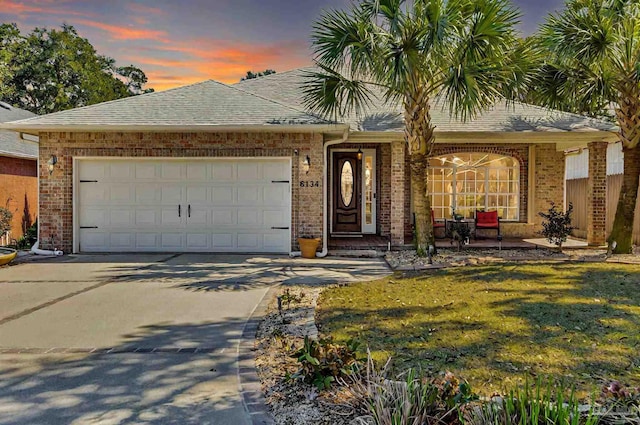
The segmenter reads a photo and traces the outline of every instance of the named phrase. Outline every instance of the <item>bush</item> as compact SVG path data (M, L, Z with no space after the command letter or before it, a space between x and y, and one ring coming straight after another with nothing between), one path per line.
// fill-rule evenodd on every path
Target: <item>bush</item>
M358 371L361 363L357 356L356 351L359 346L359 342L355 340L349 340L346 345L333 344L331 338L327 339L315 340L305 336L303 346L292 354L292 357L297 358L301 366L297 372L291 376L294 379L300 379L307 383L314 385L319 390L328 389L336 379L349 377Z
M556 205L552 202L550 208L547 213L540 212L539 215L544 219L542 223L543 229L540 233L551 243L561 249L563 243L566 242L568 236L575 227L571 226L571 214L573 210L573 206L570 202L566 212L557 211Z
M19 249L27 249L33 246L37 240L37 218L36 221L28 228L23 236L17 241L16 248Z

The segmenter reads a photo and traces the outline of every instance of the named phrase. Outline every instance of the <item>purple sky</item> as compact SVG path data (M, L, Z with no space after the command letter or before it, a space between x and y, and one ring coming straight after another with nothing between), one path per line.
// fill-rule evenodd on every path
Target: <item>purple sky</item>
M72 25L97 48L99 53L115 58L119 65L133 64L144 70L149 78L149 86L159 90L209 79L230 82L238 81L248 70L256 71L271 68L282 71L310 64L309 35L311 26L323 9L347 7L351 0L140 0L136 1L118 0L105 1L89 0L0 0L0 23L16 22L24 32L37 27L58 27L64 22ZM524 12L521 27L524 34L531 34L547 14L562 6L564 0L512 0Z

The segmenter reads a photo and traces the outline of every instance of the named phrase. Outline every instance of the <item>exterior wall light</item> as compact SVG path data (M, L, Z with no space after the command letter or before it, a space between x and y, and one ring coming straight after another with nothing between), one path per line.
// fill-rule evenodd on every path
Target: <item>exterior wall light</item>
M52 155L48 161L47 161L49 173L51 176L54 170L54 166L57 164L58 160L57 156L56 155Z
M302 170L306 173L304 174L308 174L310 169L311 163L310 156L309 158L308 154L302 162Z
M362 160L363 156L363 153L361 148L360 148L357 153L357 158L358 160Z

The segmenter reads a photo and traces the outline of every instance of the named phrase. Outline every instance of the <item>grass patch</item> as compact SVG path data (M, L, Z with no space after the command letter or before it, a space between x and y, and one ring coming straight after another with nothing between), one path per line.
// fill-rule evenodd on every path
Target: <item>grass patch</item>
M377 281L349 285L324 291L319 301L318 320L323 333L333 335L339 343L356 337L369 346L376 361L383 362L391 355L394 369L401 371L409 367L420 368L427 376L449 371L469 381L474 391L486 395L541 378L575 387L580 398L589 396L605 382L615 379L633 387L640 386L640 266L615 264L521 263L449 269L422 275L406 276L398 275Z

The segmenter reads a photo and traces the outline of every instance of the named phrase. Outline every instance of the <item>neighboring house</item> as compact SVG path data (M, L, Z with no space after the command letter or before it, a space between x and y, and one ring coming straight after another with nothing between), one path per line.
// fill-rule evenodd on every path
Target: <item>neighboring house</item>
M589 149L578 149L567 153L566 162L566 205L572 203L574 208L572 222L576 228L573 233L579 237L587 238L588 216L587 201L588 197L589 173ZM606 165L606 235L608 236L612 229L623 179L624 163L624 157L622 149L622 144L618 142L607 145L606 159L602 159ZM633 240L636 245L640 245L640 202L636 207L635 219L633 230Z
M401 247L411 243L412 221L408 158L402 131L400 109L377 104L366 117L345 117L335 124L306 112L302 104L303 70L294 70L229 85L211 81L5 124L3 128L39 136L41 163L58 159L51 174L43 167L40 174L40 239L44 248L60 248L67 252L126 251L267 252L286 253L298 250L297 237L305 234L323 238L323 251L340 236ZM467 124L450 119L446 105L434 106L432 113L437 129L437 143L432 154L430 186L432 204L437 218L450 218L451 207L470 218L476 209L498 210L502 218L502 234L517 237L534 236L540 225L539 212L547 209L552 201L561 206L564 198L565 150L593 145L599 149L616 138L609 123L517 103L510 106L498 105ZM604 222L594 222L592 234L597 235Z
M21 139L19 134L11 131L0 131L0 207L8 208L13 214L12 228L9 234L0 239L0 245L8 245L12 239L18 239L23 235L24 229L30 227L37 215L38 207L37 161L38 153L38 148L36 143ZM35 117L33 113L13 107L0 101L0 123Z

